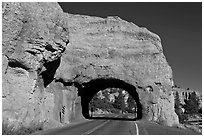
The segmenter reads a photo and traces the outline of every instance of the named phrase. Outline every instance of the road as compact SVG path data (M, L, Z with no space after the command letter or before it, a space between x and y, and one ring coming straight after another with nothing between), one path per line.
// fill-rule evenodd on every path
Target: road
M36 134L45 135L195 135L199 133L197 133L190 130L186 130L175 128L164 126L157 124L145 121L132 121L114 120L90 120L84 122L67 126L62 128L49 130L40 132Z

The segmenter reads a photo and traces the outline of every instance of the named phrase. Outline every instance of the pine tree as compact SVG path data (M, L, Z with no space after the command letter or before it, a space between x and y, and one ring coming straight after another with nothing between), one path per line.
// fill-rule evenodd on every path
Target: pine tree
M199 101L198 97L197 97L195 92L194 92L190 94L188 99L187 100L183 100L185 101L185 105L184 106L187 114L197 114L199 109Z
M133 113L135 113L136 109L136 104L137 105L135 101L130 94L127 101L128 107L128 109L127 107L128 112ZM132 110L134 110L135 108L135 111Z
M122 93L122 91L121 89L118 93L120 94L115 98L115 102L113 103L113 107L119 110L122 110L122 113L125 112L125 102L124 97Z
M111 101L110 103L109 93L110 95L108 88L104 90L102 90L101 94L102 92L102 98L101 95L97 94L93 97L89 104L89 107L92 113L98 109L101 109L103 111L112 112L114 108L113 107Z
M176 91L175 96L175 109L179 109L181 106L180 98L179 95L178 91Z
M92 99L89 104L90 109L92 113L96 111L98 109L96 108L101 108L101 100L102 99L98 98L97 93Z

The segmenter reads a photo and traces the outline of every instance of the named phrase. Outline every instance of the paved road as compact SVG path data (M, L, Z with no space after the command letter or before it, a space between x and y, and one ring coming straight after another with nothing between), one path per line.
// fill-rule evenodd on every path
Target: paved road
M163 126L155 123L151 122L138 121L137 123L139 131L139 134L142 135L202 135L198 133L191 130L186 130L174 127Z
M49 130L38 133L38 134L45 135L194 135L199 134L189 130L183 130L181 129L164 126L159 125L154 123L142 121L136 121L138 122L132 121L128 121L110 120L91 120L80 123L72 125L65 127L62 128Z

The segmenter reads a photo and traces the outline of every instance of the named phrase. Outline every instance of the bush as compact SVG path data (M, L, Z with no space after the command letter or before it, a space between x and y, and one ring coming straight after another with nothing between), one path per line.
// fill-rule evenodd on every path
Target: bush
M43 123L32 123L27 127L26 127L21 124L22 125L17 128L14 127L14 125L9 125L8 123L4 123L3 121L2 128L2 135L28 135L40 130L43 130Z
M180 114L179 116L178 114L179 120L180 123L185 123L186 120L188 120L188 115L186 114Z
M202 114L202 108L199 108L198 113L201 114Z

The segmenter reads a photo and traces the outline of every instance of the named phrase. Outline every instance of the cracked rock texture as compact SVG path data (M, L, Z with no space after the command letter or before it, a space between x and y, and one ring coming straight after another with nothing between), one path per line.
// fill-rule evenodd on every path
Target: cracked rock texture
M57 3L3 3L2 6L2 63L3 86L2 97L2 112L3 122L15 125L16 128L22 125L26 126L32 123L43 123L45 128L61 125L61 123L69 123L82 117L81 112L80 98L77 93L78 91L78 86L69 83L75 83L82 85L94 79L103 78L113 78L122 80L136 87L143 109L144 118L160 123L171 126L178 123L178 118L174 111L174 98L172 88L173 84L172 75L172 71L165 58L159 36L151 32L145 28L141 28L134 24L123 20L118 17L110 17L104 18L94 17L64 13Z

